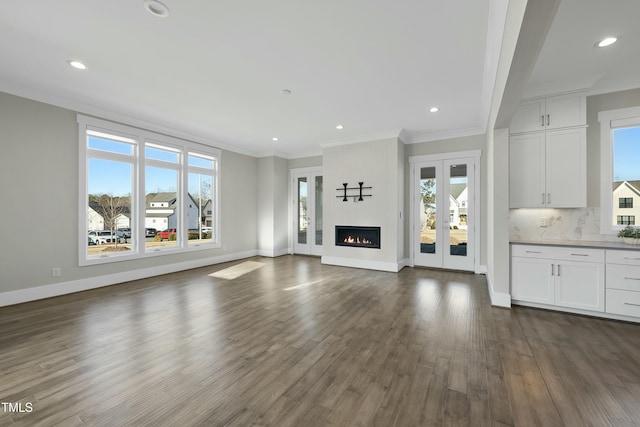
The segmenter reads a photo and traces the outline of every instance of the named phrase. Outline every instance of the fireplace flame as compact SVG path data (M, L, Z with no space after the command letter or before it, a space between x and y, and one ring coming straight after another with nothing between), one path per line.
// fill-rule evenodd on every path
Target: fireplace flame
M343 240L344 243L353 244L358 244L369 245L373 244L373 242L365 238L358 237L354 237L350 235Z

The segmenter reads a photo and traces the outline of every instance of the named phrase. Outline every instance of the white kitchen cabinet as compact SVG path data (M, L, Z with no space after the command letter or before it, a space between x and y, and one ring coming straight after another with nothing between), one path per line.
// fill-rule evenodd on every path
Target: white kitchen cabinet
M607 250L606 257L606 312L608 313L627 316L640 317L640 251L616 250Z
M533 303L544 306L561 307L599 312L604 312L605 306L605 279L604 250L546 246L512 245L512 269L511 273L512 297L515 302L528 303Z
M510 208L567 208L586 207L586 128L573 128L552 131L514 135L510 137Z
M544 98L539 98L522 101L519 105L510 124L510 134L541 131L586 125L586 94L582 92L568 94L560 95Z

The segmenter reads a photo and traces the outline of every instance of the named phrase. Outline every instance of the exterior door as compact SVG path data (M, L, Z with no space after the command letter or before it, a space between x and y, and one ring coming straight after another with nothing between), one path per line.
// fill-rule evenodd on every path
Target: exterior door
M412 162L413 189L412 200L412 251L414 264L420 266L475 271L476 233L476 161L475 157L455 157L453 152L450 158L440 155L429 161L429 156L419 156L423 160Z
M316 255L320 256L322 252L323 235L322 204L323 178L320 169L314 169L312 170L292 170L292 197L293 203L292 207L293 227L293 252L297 254Z

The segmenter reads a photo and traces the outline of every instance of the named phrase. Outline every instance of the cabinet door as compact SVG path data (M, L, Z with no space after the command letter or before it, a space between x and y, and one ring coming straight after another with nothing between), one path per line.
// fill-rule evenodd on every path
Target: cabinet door
M586 96L583 92L578 94L572 94L550 97L546 99L545 125L547 129L555 129L576 126L582 126L586 125Z
M555 304L559 306L603 312L604 310L605 287L604 280L605 276L604 271L604 264L600 263L561 261L557 263L556 271L555 290Z
M514 300L526 301L544 304L554 304L554 289L553 260L518 257L512 257L512 296Z
M546 132L545 162L546 182L546 201L547 207L569 208L586 207L586 130L582 128Z
M546 202L545 181L544 175L545 171L544 161L545 157L545 133L536 133L513 136L510 137L510 208L537 208L544 207Z
M546 125L545 107L545 103L544 99L535 99L537 100L522 101L519 105L510 124L509 132L512 134L525 132L540 131L544 130Z

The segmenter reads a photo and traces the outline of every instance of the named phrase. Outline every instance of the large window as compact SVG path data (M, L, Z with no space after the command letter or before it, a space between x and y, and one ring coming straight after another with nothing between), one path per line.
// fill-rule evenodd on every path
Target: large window
M622 109L600 112L598 116L601 128L601 233L615 233L626 225L635 225L635 217L640 214L640 168L638 168L638 159L640 159L640 107Z
M79 115L80 153L80 222L79 226L80 264L85 265L191 250L219 247L219 232L217 188L218 183L219 151L203 145Z

